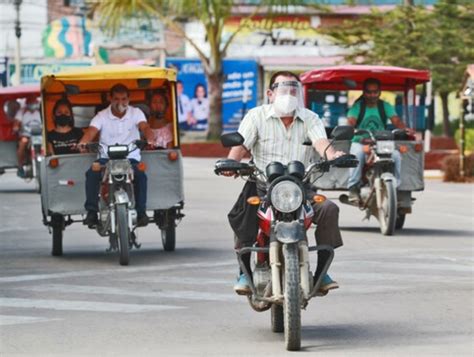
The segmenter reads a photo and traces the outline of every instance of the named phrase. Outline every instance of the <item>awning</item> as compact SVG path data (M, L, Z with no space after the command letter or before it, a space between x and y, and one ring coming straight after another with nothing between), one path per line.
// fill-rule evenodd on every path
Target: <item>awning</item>
M323 57L319 56L291 57L271 57L260 57L259 60L260 65L262 65L266 71L290 70L297 71L305 71L318 67L332 66L343 61L343 56L335 56Z

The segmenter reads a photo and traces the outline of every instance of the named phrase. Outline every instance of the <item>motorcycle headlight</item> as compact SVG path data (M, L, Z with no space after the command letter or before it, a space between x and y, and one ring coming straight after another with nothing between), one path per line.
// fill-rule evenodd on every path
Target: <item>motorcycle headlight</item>
M113 160L109 161L110 165L109 168L112 175L122 174L123 175L127 173L130 167L130 162L127 160Z
M392 141L377 141L376 146L376 152L379 154L392 154L395 149L395 143Z
M300 207L303 201L303 193L301 189L298 185L291 181L283 181L278 183L272 188L270 200L275 209L281 212L285 213L289 213L294 211Z

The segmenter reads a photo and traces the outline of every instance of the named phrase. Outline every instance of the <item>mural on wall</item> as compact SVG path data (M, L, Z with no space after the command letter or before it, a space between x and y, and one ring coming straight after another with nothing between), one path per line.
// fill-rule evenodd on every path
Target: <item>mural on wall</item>
M295 15L267 16L259 15L251 18L238 16L229 18L225 23L222 34L223 43L240 28L228 49L227 56L244 58L269 57L308 56L326 57L337 56L344 53L344 49L335 45L326 37L320 34L317 30L321 23L320 16ZM205 31L201 23L191 22L185 26L187 36L196 42L200 48L206 49ZM196 54L193 48L186 44L186 56L195 56Z
M48 74L52 74L62 72L68 70L79 69L88 66L92 65L92 61L86 62L85 61L79 62L69 62L65 63L60 61L53 61L56 63L48 63L26 62L22 63L21 68L21 80L22 84L27 84L40 83L41 77ZM16 68L15 64L10 62L8 76L9 74L9 85L13 85L13 83L15 76Z
M83 17L77 16L68 16L52 21L43 32L43 36L42 41L45 57L64 58L78 58L86 56L92 56L92 43L91 22Z

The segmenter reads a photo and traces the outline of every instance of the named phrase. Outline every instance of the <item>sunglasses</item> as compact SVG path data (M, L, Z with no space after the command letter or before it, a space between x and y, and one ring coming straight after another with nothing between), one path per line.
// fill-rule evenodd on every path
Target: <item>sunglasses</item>
M364 90L364 94L378 94L380 93L380 89L376 89L378 90Z

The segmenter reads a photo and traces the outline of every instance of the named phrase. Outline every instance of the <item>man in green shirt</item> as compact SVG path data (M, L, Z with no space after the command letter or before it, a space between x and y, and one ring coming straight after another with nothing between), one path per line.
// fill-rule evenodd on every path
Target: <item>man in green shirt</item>
M363 88L363 95L353 106L347 113L348 123L358 129L363 129L373 131L385 130L389 118L394 126L405 130L406 126L397 114L394 107L388 103L380 99L381 89L381 85L380 81L374 78L369 78L364 81ZM355 136L351 146L350 153L356 156L359 161L358 167L350 169L348 185L349 191L349 200L356 201L359 199L359 193L362 170L366 160L366 156L363 150L363 145L359 143L363 136ZM396 149L392 155L395 165L395 174L398 184L400 181L401 158L399 153Z

